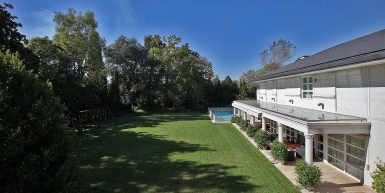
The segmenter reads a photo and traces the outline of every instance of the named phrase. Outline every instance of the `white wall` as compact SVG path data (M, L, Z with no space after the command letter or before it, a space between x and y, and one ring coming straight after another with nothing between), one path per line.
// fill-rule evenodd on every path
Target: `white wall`
M267 84L266 89L266 99L265 101L269 102L276 103L277 100L276 99L277 97L276 80L272 80L274 81L267 81L266 86ZM273 99L274 97L274 101Z
M383 117L385 117L385 68L385 64L382 65L370 66L368 72L369 70L369 77L370 87L369 93L370 99L370 116Z
M286 104L287 100L286 102L286 79L280 79L278 80L277 81L277 95L276 102L280 104Z
M325 73L316 73L308 76L313 76L314 80L314 95L312 99L302 99L301 94L301 81L302 77L298 77L284 78L276 80L276 103L318 110L323 110L316 104L324 102L324 111L336 112L358 116L366 117L371 124L371 129L368 144L366 165L369 165L370 170L364 169L365 180L364 181L366 185L371 186L372 180L369 174L375 170L378 158L385 161L385 153L384 149L385 145L385 64L371 66L351 69ZM267 85L273 85L273 81L266 81L260 85L260 93L269 93L263 97L265 102L273 102L271 99L274 87ZM294 101L293 104L288 102L291 98Z
M336 80L337 107L337 111L342 112L348 113L353 112L356 114L366 116L368 113L368 85L367 70L366 66L361 68L357 68L353 69L338 71L336 73L337 82Z

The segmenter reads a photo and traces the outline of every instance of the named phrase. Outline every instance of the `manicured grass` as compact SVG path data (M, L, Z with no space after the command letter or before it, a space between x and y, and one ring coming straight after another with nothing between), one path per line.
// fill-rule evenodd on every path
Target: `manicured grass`
M83 139L81 151L85 158L81 164L82 168L87 174L87 180L88 186L85 192L232 192L300 192L297 188L271 163L230 123L220 124L212 123L206 114L200 112L187 111L171 113L136 113L125 115L103 122L103 128L91 128L85 133L78 135Z

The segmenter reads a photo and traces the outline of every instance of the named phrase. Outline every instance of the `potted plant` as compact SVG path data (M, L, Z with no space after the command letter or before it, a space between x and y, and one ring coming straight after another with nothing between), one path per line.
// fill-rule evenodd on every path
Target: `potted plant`
M254 140L256 143L258 148L262 149L266 149L267 144L265 143L269 140L270 136L270 135L267 131L259 130L255 133Z
M285 144L280 142L278 140L274 140L271 147L271 154L274 159L278 161L280 161L281 164L284 164L284 161L287 159L288 155L288 148Z
M305 188L309 190L314 190L314 188L318 187L319 183L321 182L322 174L321 169L317 166L308 164L305 160L301 159L296 161L295 170L296 175L297 173L297 179L295 180Z

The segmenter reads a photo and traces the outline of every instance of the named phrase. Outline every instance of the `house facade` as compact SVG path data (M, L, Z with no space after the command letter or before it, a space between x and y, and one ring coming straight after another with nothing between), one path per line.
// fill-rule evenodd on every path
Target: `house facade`
M373 180L370 175L375 169L379 158L385 162L385 29L344 43L343 43L305 58L253 79L251 83L257 86L257 100L241 101L234 101L232 105L234 109L234 114L241 116L255 124L259 118L262 124L262 129L268 130L282 142L288 141L302 145L295 151L310 164L316 159L328 163L370 187Z

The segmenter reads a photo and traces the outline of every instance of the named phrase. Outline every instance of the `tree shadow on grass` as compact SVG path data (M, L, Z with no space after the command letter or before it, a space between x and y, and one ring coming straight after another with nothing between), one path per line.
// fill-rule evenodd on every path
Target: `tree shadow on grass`
M183 111L179 112L175 112L169 113L165 112L143 113L129 113L103 122L103 126L106 127L114 126L115 127L125 128L148 127L155 127L161 124L161 123L177 121L184 121L191 120L189 121L198 120L211 120L208 116L201 111Z
M248 182L248 177L240 175L235 175L228 172L235 166L228 166L217 164L202 164L194 161L178 160L172 160L171 155L175 153L184 153L202 151L215 151L207 147L197 144L192 144L180 141L174 141L166 140L164 136L129 131L125 130L118 123L116 127L110 127L108 131L103 128L93 129L82 135L84 138L81 151L84 155L85 159L81 164L82 170L86 172L88 186L85 192L206 192L210 191L221 192L254 192L257 186ZM161 121L156 121L145 123L146 126L160 124Z

